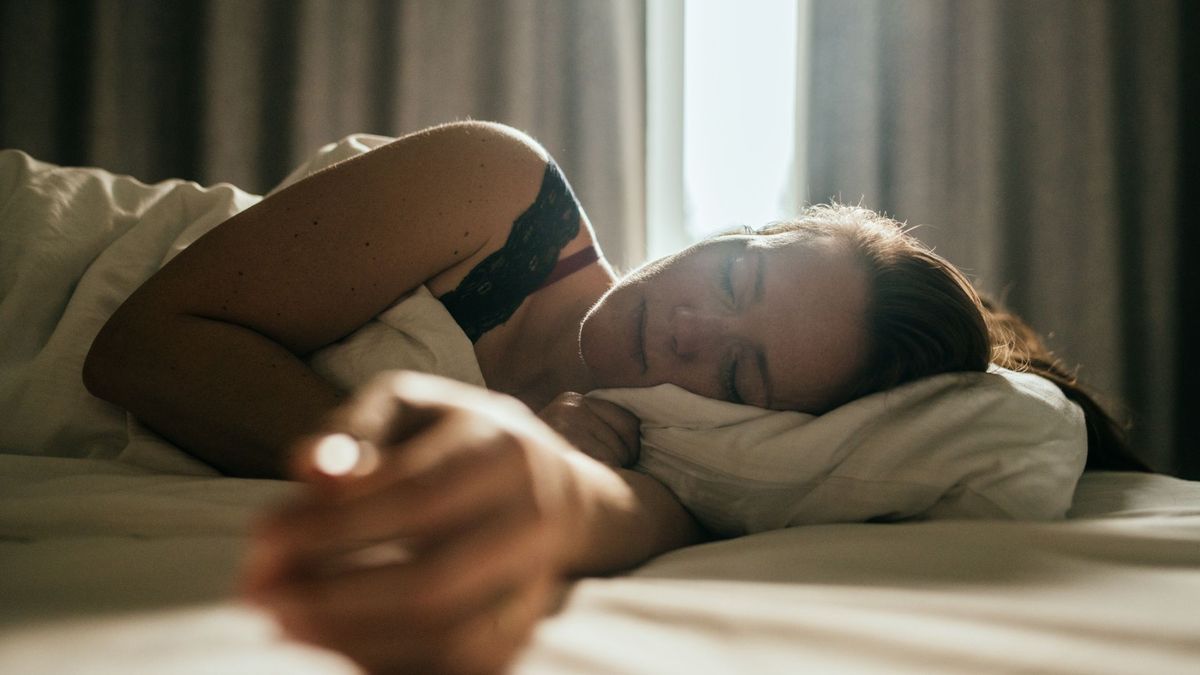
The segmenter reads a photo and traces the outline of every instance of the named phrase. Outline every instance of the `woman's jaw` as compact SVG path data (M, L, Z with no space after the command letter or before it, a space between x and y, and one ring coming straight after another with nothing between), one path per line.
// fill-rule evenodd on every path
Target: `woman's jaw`
M586 313L580 325L578 340L580 357L597 388L635 387L655 384L648 378L647 357L647 283L663 261L650 263L618 280Z

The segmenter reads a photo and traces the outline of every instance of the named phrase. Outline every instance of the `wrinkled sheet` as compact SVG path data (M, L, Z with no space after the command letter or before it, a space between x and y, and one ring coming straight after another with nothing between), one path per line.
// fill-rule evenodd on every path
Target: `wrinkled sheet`
M84 673L353 673L353 666L339 656L284 640L268 618L237 601L233 589L251 521L294 491L288 482L222 478L141 428L118 409L87 395L78 373L91 338L115 306L159 265L223 219L257 200L229 186L202 187L181 180L149 185L96 170L62 170L11 151L0 155L0 672L26 675ZM568 587L562 609L541 625L515 669L518 673L907 672L1019 671L1091 673L1195 673L1200 653L1200 486L1160 476L1101 474L1082 478L1067 522L1043 523L969 521L796 527L677 551L619 577L583 580Z
M579 581L568 588L562 609L542 624L514 670L519 673L915 672L1194 673L1200 655L1200 483L1134 473L1084 474L1069 521L1060 522L962 521L804 526L692 547L660 557L623 576ZM356 672L339 656L284 640L268 618L237 601L233 590L249 523L259 511L287 497L294 486L278 481L158 475L109 461L0 455L0 673L120 673L281 672L318 675Z
M98 169L59 167L38 161L16 150L0 151L0 421L0 452L122 460L173 473L214 474L211 469L179 452L137 424L125 412L88 394L81 380L82 365L96 333L121 302L158 268L210 229L260 199L226 184L204 187L188 181L171 180L151 185Z
M651 389L592 392L628 407L643 419L643 449L637 467L663 482L713 532L728 536L801 524L950 517L1060 519L1082 467L1086 439L1080 411L1051 384L1029 374L946 374L857 400L821 416L765 410L705 399L667 384ZM213 476L215 472L157 436L120 409L88 395L79 374L89 346L106 319L137 286L190 243L259 198L227 185L204 187L180 179L151 185L98 169L53 166L16 151L0 151L0 420L0 452L115 460L165 473ZM308 356L313 370L346 390L363 383L380 370L405 367L483 385L472 345L442 305L424 288L418 288L350 335ZM288 177L284 185L389 141L384 137L355 135L324 147Z

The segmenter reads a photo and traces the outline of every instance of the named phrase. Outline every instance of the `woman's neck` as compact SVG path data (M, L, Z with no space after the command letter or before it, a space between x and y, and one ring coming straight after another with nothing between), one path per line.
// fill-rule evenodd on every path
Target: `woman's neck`
M481 367L489 387L515 396L536 412L565 390L587 392L595 386L580 354L578 339L580 327L587 312L616 281L616 276L605 260L601 259L530 295L508 323L493 336L486 336L476 345Z

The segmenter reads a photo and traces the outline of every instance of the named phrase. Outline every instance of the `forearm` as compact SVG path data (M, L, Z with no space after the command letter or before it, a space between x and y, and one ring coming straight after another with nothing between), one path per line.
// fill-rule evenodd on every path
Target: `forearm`
M626 469L612 469L578 453L570 459L576 478L574 499L581 520L571 528L574 537L567 556L566 571L573 575L604 574L631 568L661 553L704 541L709 536L665 486L650 476Z
M139 327L135 320L106 327L98 337L85 367L85 381L92 392L129 410L142 422L187 451L224 472L240 476L275 477L283 475L286 450L297 437L312 430L340 400L340 394L284 347L254 332L232 324L187 315L167 317Z

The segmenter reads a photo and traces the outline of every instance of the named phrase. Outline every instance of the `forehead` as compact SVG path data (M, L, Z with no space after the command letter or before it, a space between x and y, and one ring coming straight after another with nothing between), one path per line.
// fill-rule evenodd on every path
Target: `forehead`
M822 411L841 395L866 355L866 313L868 294L866 275L848 241L836 236L783 233L773 235L752 237L745 245L752 268L761 266L762 282L761 316L757 317L756 332L766 355L774 391L772 408Z

